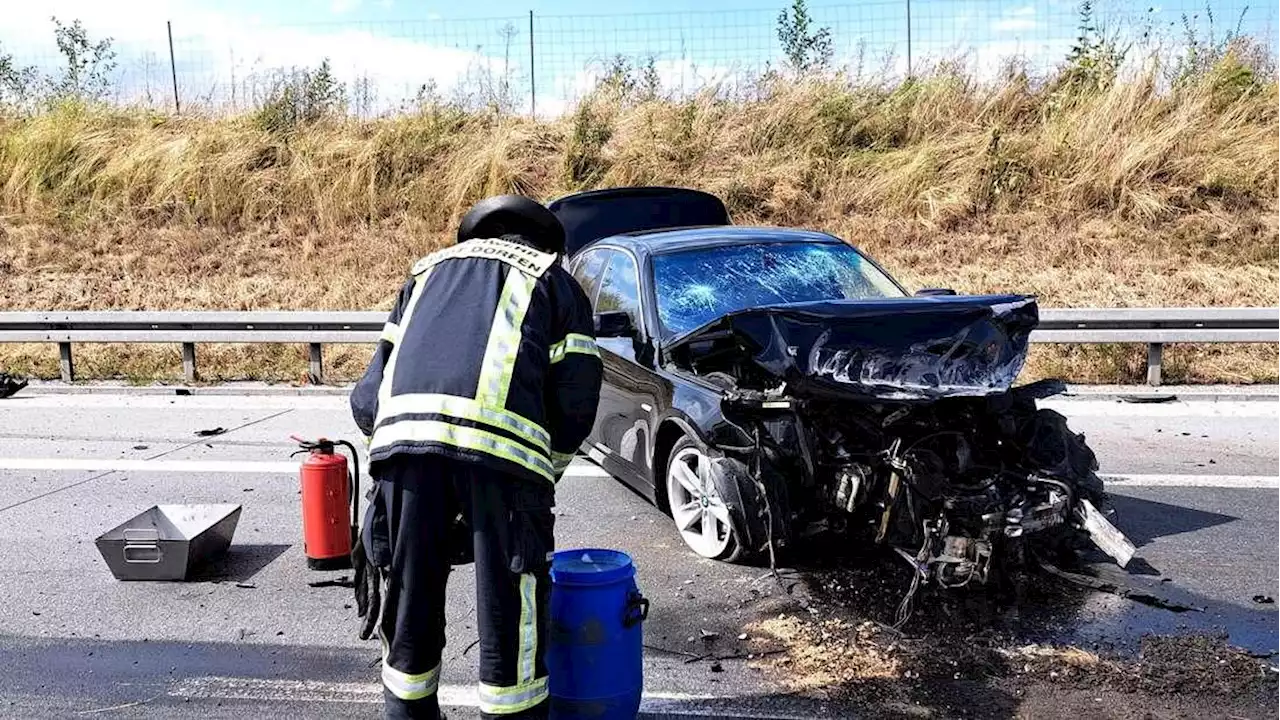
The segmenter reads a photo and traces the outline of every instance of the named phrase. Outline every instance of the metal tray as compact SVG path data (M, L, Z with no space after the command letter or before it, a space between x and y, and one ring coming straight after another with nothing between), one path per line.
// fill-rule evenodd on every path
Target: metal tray
M186 580L194 569L224 553L231 543L242 509L238 504L188 504L184 505L155 505L96 538L95 544L112 573L118 580Z

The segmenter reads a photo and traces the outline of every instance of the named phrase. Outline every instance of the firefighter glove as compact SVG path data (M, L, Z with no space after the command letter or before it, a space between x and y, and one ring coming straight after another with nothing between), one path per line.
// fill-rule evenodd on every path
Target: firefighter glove
M381 569L369 560L364 548L363 538L359 537L352 551L352 564L354 571L354 592L358 615L362 620L358 637L362 640L370 639L377 624L381 606Z

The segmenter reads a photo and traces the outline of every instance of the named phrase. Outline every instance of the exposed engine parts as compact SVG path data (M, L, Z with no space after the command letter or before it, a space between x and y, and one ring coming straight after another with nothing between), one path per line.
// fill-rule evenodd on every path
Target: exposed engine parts
M852 542L881 544L902 557L913 569L912 594L923 583L949 588L988 583L1006 566L1022 562L1028 543L1061 543L1088 536L1124 566L1132 548L1096 508L1107 506L1093 455L1081 436L1070 432L1060 414L1036 407L1034 398L1046 391L1044 386L1029 386L992 397L943 399L920 403L834 401L793 398L780 391L728 390L724 404L726 416L757 441L751 446L725 451L749 469L756 499L755 518L745 518L747 540L759 545L822 532L836 532Z
M897 618L904 623L917 589L928 582L951 588L992 582L1004 567L1022 564L1038 546L1067 547L1086 537L1125 566L1134 548L1106 518L1110 508L1092 451L1061 415L1035 403L1066 389L1059 381L1042 381L1012 388L1025 361L1030 333L1039 320L1035 299L1015 295L958 298L924 304L908 302L813 303L756 308L733 313L681 337L665 350L668 361L722 390L721 411L730 427L717 447L743 474L729 494L739 499L732 511L742 543L757 550L784 546L794 538L832 532L852 543L884 546L911 564L912 582Z

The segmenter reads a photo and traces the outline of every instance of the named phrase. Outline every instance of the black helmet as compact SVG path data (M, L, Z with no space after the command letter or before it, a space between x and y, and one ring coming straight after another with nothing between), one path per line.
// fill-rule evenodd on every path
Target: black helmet
M520 235L533 243L544 252L563 253L565 249L565 231L557 217L543 205L527 197L516 195L500 195L481 200L468 211L459 224L457 239L459 243L472 239L501 237L510 234Z

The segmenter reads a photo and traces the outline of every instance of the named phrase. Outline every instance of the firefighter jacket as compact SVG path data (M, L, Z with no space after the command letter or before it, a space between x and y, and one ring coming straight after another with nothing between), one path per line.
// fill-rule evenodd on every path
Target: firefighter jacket
M557 481L590 431L595 419L603 370L594 338L592 309L584 292L555 256L525 245L517 235L496 239L473 239L429 255L416 263L391 312L370 365L349 398L356 423L369 440L372 464L399 454L435 453L488 466L498 471L549 482Z

